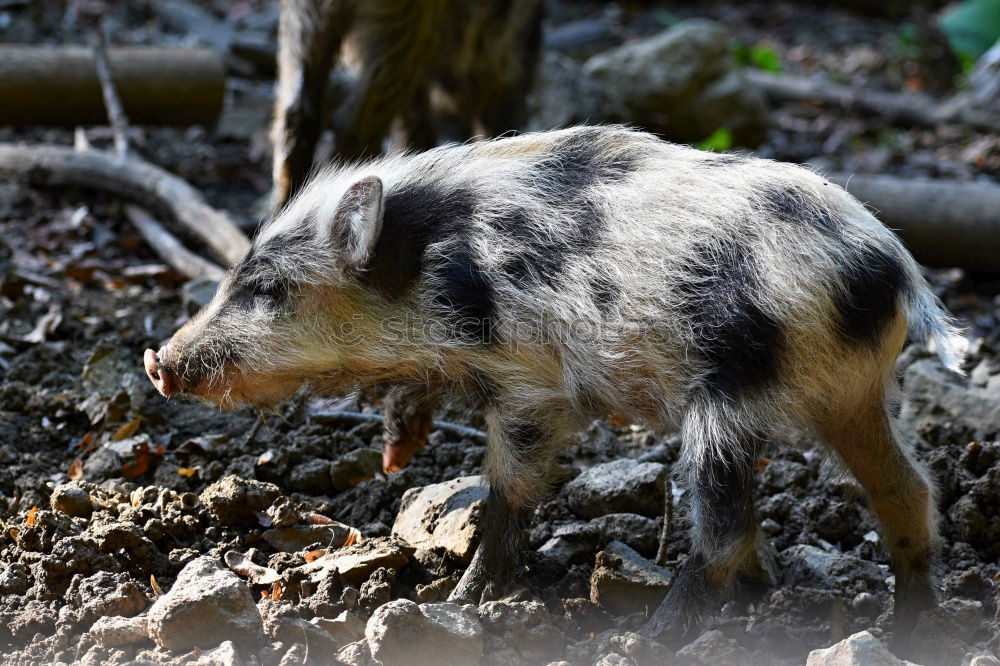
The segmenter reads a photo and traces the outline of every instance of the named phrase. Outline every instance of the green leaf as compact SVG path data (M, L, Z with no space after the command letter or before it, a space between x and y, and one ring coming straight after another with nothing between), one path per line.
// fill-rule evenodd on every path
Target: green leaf
M957 54L977 59L985 53L1000 37L1000 0L967 0L953 7L939 20L939 27L946 35L953 49Z
M733 142L732 132L729 128L721 127L704 139L693 144L694 147L700 150L716 152L723 152L732 148Z
M767 72L778 73L782 71L782 68L779 56L770 48L759 46L755 46L737 45L734 50L734 57L740 66L752 66Z

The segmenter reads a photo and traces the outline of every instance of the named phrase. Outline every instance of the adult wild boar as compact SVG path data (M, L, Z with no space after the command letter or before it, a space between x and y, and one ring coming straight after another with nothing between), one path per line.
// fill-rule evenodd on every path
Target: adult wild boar
M304 384L333 394L372 384L419 387L428 395L456 391L483 406L490 437L485 467L490 486L483 542L453 597L495 597L519 571L530 507L546 492L552 462L572 435L596 416L612 414L657 428L679 428L683 438L681 469L692 504L693 550L648 628L653 635L683 626L741 569L752 567L759 533L753 498L754 467L766 444L792 430L817 434L862 483L881 522L895 570L896 617L903 633L934 600L931 571L936 539L934 493L925 471L903 445L886 410L897 389L892 366L908 335L934 345L944 365L958 370L965 344L900 241L845 191L804 168L759 159L697 151L619 127L582 127L385 157L322 172L262 231L243 260L229 272L213 301L157 352L146 351L146 371L164 396L187 394L226 408L281 401Z

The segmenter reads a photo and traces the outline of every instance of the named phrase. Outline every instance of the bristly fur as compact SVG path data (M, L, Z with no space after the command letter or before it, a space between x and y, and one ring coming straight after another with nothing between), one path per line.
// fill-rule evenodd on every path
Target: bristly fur
M172 344L166 360L194 355L193 365L222 379L234 346L239 348L238 372L305 380L332 391L363 384L408 384L480 394L489 386L486 418L492 432L486 467L494 490L519 507L543 493L550 465L568 437L594 417L610 414L656 427L677 426L684 436L682 463L698 498L725 496L707 490L718 478L744 478L760 443L793 429L818 431L864 482L864 465L887 465L892 470L865 485L874 499L880 492L912 497L917 515L883 515L889 533L934 516L927 476L894 439L883 407L906 331L934 343L945 366L959 370L964 342L901 242L843 189L800 167L759 159L724 159L621 127L583 127L438 148L421 154L393 154L364 164L332 166L317 175L259 235L244 262L232 271L211 305ZM363 178L382 182L381 236L346 260L338 214L345 192ZM709 564L736 557L733 543L752 544L754 540L703 531L696 541ZM919 561L934 526L921 531ZM865 452L850 448L853 441L867 441Z

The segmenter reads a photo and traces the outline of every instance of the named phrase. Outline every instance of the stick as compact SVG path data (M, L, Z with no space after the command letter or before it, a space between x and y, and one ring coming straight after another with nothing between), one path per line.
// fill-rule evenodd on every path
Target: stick
M169 265L183 275L191 279L208 279L218 281L225 275L225 269L187 250L182 244L143 209L133 205L125 205L125 214L135 226L149 246Z
M377 414L343 411L320 411L309 415L316 421L322 423L331 423L340 421L350 423L359 423L382 422L384 416ZM480 430L466 426L442 421L433 421L432 428L440 430L461 437L465 437L486 443L488 439L488 434Z
M180 178L135 156L120 159L101 151L78 152L69 147L0 144L0 178L21 178L42 186L79 186L112 193L154 210L167 212L190 233L202 240L226 266L232 266L250 247L247 238L224 213L209 206L192 186Z
M797 102L816 102L877 116L885 122L904 126L931 127L946 123L963 124L977 130L989 132L1000 132L1000 114L989 114L976 110L968 105L940 104L924 94L872 91L840 85L827 80L783 74L774 74L748 68L745 72L748 80L759 87L769 99L776 103Z
M672 484L669 480L666 484L664 495L664 520L662 529L660 534L657 553L655 557L655 563L662 567L666 566L668 559L668 552L673 526L673 495Z
M108 117L111 126L116 154L123 159L128 156L128 140L127 135L128 121L123 109L114 81L107 53L108 43L106 22L102 19L99 24L97 32L97 42L94 48L97 72Z

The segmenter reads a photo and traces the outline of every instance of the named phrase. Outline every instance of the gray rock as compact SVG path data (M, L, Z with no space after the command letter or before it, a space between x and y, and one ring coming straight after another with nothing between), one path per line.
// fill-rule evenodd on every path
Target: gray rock
M215 648L202 654L195 662L187 662L192 663L196 666L243 666L243 662L235 645L232 641L224 641Z
M230 475L211 484L200 494L200 500L218 519L223 525L238 526L254 526L259 524L257 512L264 512L281 494L280 490L275 484L254 480L249 480Z
M995 112L1000 106L1000 39L996 44L978 59L967 80L968 98L972 105L984 111Z
M55 487L50 498L51 508L71 516L87 517L95 510L88 491L73 482Z
M192 315L205 306L213 299L218 287L218 281L209 279L193 279L184 283L182 287L182 299L183 305L188 314Z
M900 419L913 427L914 422L926 418L941 419L940 411L972 430L977 438L990 439L1000 431L1000 391L968 387L964 379L944 369L935 359L921 359L910 365L904 373L904 398Z
M748 663L748 652L734 640L727 638L720 630L713 630L704 633L691 643L687 645L677 652L677 657L684 661L713 666L717 664L730 664L734 665Z
M130 617L114 616L100 617L91 627L88 633L93 637L96 642L106 647L118 647L142 642L149 639L148 620L147 616Z
M218 645L221 640L231 640L243 647L256 645L263 633L262 619L247 585L212 557L198 557L183 568L169 592L158 598L149 611L149 637L161 647L177 652L182 652L196 647L205 648Z
M316 617L310 620L312 624L326 632L340 645L345 645L364 638L366 622L354 612L345 610L334 618L326 618Z
M335 571L347 582L359 584L366 580L378 568L399 569L407 564L414 550L410 545L396 537L380 537L366 540L359 544L339 549L323 556L297 569L302 574L309 577L312 582L318 584Z
M659 528L656 520L629 513L615 513L593 519L587 522L576 522L558 526L553 531L553 536L539 548L538 552L566 564L578 563L584 560L589 560L595 551L613 540L621 541L645 556L654 556L658 547Z
M807 666L904 666L911 664L896 657L877 639L867 631L862 631L851 636L830 647L810 652L807 661Z
M626 458L594 466L565 485L564 492L571 511L585 518L592 518L615 513L633 513L651 517L663 516L664 494L668 477L668 467L658 463L642 463Z
M670 571L647 560L623 543L614 541L603 551L597 554L595 568L591 577L591 600L616 614L628 614L641 611L652 611L661 603L674 577Z
M352 533L352 527L335 522L331 524L303 525L269 529L263 532L262 538L276 550L284 552L298 552L316 544L321 548L338 548L346 542Z
M486 650L493 663L545 663L564 657L565 637L553 623L550 615L544 605L536 601L509 602L493 601L481 605L477 613L486 633Z
M469 476L442 483L407 490L403 496L398 514L392 528L392 533L417 548L442 550L461 562L466 563L470 561L481 538L480 524L488 489L481 476Z
M339 650L336 656L337 662L350 666L367 666L372 663L371 651L366 640L360 640L345 646Z
M628 120L665 134L672 140L690 142L703 139L721 126L730 129L738 143L752 146L762 141L767 119L767 109L761 92L746 81L734 62L729 35L721 25L706 20L694 19L684 21L658 35L635 41L591 57L584 65L584 72L607 89L611 97L627 110Z
M412 666L478 666L483 652L484 640L483 631L474 607L448 603L426 604L419 606L412 601L400 599L386 604L377 609L367 623L366 637L374 660L386 666L401 664Z
M351 451L341 456L329 465L329 477L334 488L338 491L345 491L364 481L370 480L382 471L382 455L380 451L369 448L360 448Z
M866 590L884 588L888 573L875 563L842 553L831 553L810 545L799 544L782 551L780 555L782 582L788 585L803 585L843 591L851 582Z
M288 474L288 484L291 489L298 492L315 495L329 495L334 489L334 485L331 480L329 470L329 463L324 460L310 460L295 466Z
M539 64L536 84L528 102L530 118L527 128L539 131L585 123L624 122L627 118L627 111L610 93L607 88L584 72L582 65L562 54L546 51Z

